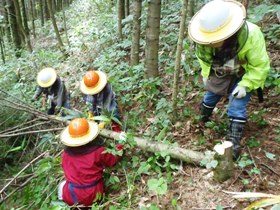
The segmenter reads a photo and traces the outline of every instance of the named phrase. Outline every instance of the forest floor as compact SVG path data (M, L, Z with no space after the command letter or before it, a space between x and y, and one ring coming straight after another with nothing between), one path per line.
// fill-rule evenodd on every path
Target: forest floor
M244 159L244 165L246 160L251 159L254 163L244 167L239 167L238 164L242 165L242 159L235 163L235 171L233 177L222 183L215 182L212 178L213 174L211 171L204 168L183 163L181 170L173 173L173 182L168 186L168 190L166 195L160 197L159 202L155 194L149 194L146 186L148 177L143 176L141 182L137 183L137 190L134 196L141 198L138 207L145 206L145 203L157 203L161 209L174 209L171 204L172 198L177 198L177 204L181 209L198 210L216 209L219 205L225 209L229 209L240 210L252 203L253 199L233 199L231 195L222 191L241 192L260 192L277 195L280 195L280 166L279 162L280 156L280 130L279 126L280 120L280 115L279 104L280 98L279 94L271 98L266 91L264 103L259 103L256 95L253 95L248 108L249 115L255 112L259 112L265 109L268 110L263 114L255 117L259 117L257 121L249 120L242 141L242 154L247 153L248 157ZM186 125L178 130L174 129L173 135L179 145L184 148L203 151L210 150L214 145L214 141L223 137L213 130L198 124L193 126L191 122L184 122ZM208 141L198 147L196 144L199 138L204 132L209 136ZM199 113L199 103L191 101L186 101L186 106L190 106L197 107L196 111ZM225 120L214 114L212 119L217 122ZM274 154L276 157L272 160L265 155L269 153ZM222 108L227 101L223 101L218 105ZM266 125L259 125L258 123L266 121ZM252 172L252 170L259 170L258 174ZM114 197L114 191L109 195ZM122 192L126 193L126 187ZM119 190L115 195L119 196Z
M257 93L252 94L250 102L248 106L248 120L242 140L242 154L248 154L235 163L235 171L233 177L222 183L218 183L212 180L213 174L210 170L197 166L181 163L181 170L173 173L173 182L168 187L167 194L158 199L156 195L147 190L146 186L148 177L143 176L137 185L136 197L141 198L138 204L135 208L144 207L152 201L158 205L161 209L177 209L171 206L172 199L177 198L177 205L183 209L192 210L225 209L240 210L250 205L255 199L236 199L223 191L240 192L259 192L277 195L280 195L280 164L278 164L280 159L280 111L279 107L280 95L277 91L265 87L264 92L264 103L259 103ZM224 135L197 122L192 119L186 119L186 122L179 122L184 125L178 129L174 127L173 134L175 140L181 147L201 151L212 150L215 141L223 139ZM199 115L199 108L202 98L199 93L201 89L192 91L186 96L185 107L194 107L195 112ZM217 106L218 114L213 114L212 120L217 125L228 122L226 116L221 117L221 112L225 112L228 101L225 97ZM279 58L280 54L279 50L272 45L268 45L268 49L272 67L279 68L280 64ZM200 136L204 136L207 140L199 143ZM247 165L247 160L252 160L253 162ZM114 191L109 194L114 198ZM126 193L126 189L122 189L122 193ZM165 90L170 93L173 90ZM119 196L119 190L115 195ZM270 209L271 207L263 208Z
M272 91L272 89L266 88L264 92L264 103L259 103L256 93L252 95L251 100L248 106L248 112L249 118L242 141L242 154L247 154L247 157L235 163L235 169L233 177L222 183L214 182L212 178L213 175L211 171L202 167L188 164L174 160L182 167L178 170L173 172L172 183L168 185L167 194L159 197L151 191L147 189L147 181L151 176L144 174L141 176L141 180L136 181L133 197L139 199L134 206L134 203L131 209L140 209L140 207L147 207L152 203L157 204L162 209L178 209L172 206L172 199L177 199L177 206L184 210L211 210L219 209L218 206L228 210L241 210L250 204L254 200L242 199L235 199L230 195L222 191L243 192L247 191L254 192L262 192L276 195L280 195L280 121L280 112L279 108L280 94ZM180 128L174 126L172 133L176 142L181 147L201 151L212 150L214 143L224 137L223 132L212 129L201 124L190 118L186 119L180 123ZM194 108L195 113L199 115L199 108L202 98L201 93L202 89L194 89L189 94L185 96L185 106ZM227 99L223 99L217 106L218 112L213 115L212 120L217 126L221 123L226 124L227 122L226 116L221 117L221 112L225 111L226 104L228 104ZM279 68L280 64L280 53L277 45L269 44L268 49L273 68ZM127 195L127 189L125 176L120 176L120 180L123 184L120 190L111 190L109 194L112 200L122 194ZM150 155L135 148L133 152L135 155L139 154L139 158L144 160ZM164 90L170 97L172 89ZM246 165L248 159L254 160L254 163ZM76 104L72 104L74 108L79 107L79 99ZM50 40L44 42L47 47ZM78 82L81 78L75 78ZM124 107L124 111L130 112ZM206 140L202 142L201 137ZM116 206L119 204L111 202ZM169 88L169 85L162 85ZM149 127L143 124L142 127ZM240 167L243 163L244 167Z

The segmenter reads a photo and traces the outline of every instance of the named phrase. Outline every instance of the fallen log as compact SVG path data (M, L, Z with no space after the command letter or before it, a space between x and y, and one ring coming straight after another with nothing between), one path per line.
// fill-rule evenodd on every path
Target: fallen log
M202 160L206 158L205 154L204 153L191 150L182 148L172 145L164 144L159 142L153 141L146 139L137 137L133 137L134 142L135 140L136 146L145 151L154 152L154 153L158 152L160 153L164 152L164 153L169 155L173 158L181 160L188 163L199 165ZM100 135L107 138L114 139L120 138L120 133L119 133L105 129L101 129Z

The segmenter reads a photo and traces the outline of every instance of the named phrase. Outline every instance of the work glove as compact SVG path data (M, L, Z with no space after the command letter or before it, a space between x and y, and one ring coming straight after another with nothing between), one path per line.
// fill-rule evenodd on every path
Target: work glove
M94 117L94 113L92 111L88 111L88 119L90 119Z
M125 132L121 132L119 136L119 143L121 144L125 144L127 140L127 137Z
M101 130L102 129L105 127L106 123L102 121L102 122L99 123L98 126Z
M239 85L233 90L232 95L233 96L239 99L245 97L246 95L246 87L240 86Z
M36 94L35 96L34 94L31 100L31 102L35 102L33 101L37 100Z
M205 77L202 78L204 86L206 86L208 78L203 78Z
M51 107L52 103L53 99L54 99L54 95L48 95L47 104L49 104Z

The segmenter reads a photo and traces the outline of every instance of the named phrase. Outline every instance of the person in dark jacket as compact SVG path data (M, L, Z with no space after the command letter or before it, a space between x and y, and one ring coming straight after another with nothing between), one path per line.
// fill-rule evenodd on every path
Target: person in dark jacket
M67 90L63 81L62 78L58 77L56 71L52 68L44 68L38 73L37 78L37 82L39 86L40 87L37 87L36 91L32 98L33 100L37 100L40 95L44 95L47 99L48 103L50 104L50 108L47 110L47 114L52 115L59 112L63 113L61 109L61 106L65 108L70 109L70 95ZM58 111L56 113L56 107L58 107Z
M112 113L114 117L120 121L121 119L119 110L116 98L116 95L111 85L108 81L108 78L105 72L90 70L85 73L85 74L80 84L80 88L82 93L84 94L83 97L85 101L91 104L90 110L90 116L100 116L102 111L106 110L110 113ZM121 127L118 123L113 121L112 126L112 130L116 132L121 132Z
M65 147L62 156L62 166L65 176L65 180L60 183L58 187L58 199L62 200L70 206L76 204L88 206L92 205L96 201L101 200L104 193L103 172L105 168L114 166L122 159L123 151L123 144L119 144L116 146L116 150L121 152L120 156L105 152L106 148L95 142L100 141L99 131L99 127L97 123L92 121L88 121L83 118L76 118L70 122L70 124L61 132L60 138Z

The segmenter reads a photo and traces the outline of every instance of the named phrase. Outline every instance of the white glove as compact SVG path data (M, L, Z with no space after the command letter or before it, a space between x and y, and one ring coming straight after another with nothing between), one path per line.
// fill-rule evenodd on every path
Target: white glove
M233 96L240 99L241 98L242 98L246 96L246 87L240 86L239 85L233 90L232 95Z
M206 86L206 85L208 78L203 78L205 77L202 78L204 86Z
M47 103L51 106L51 104L54 98L54 95L48 95Z
M121 141L118 141L122 144L126 143L127 139L127 137L125 132L121 132L119 136L119 140Z

